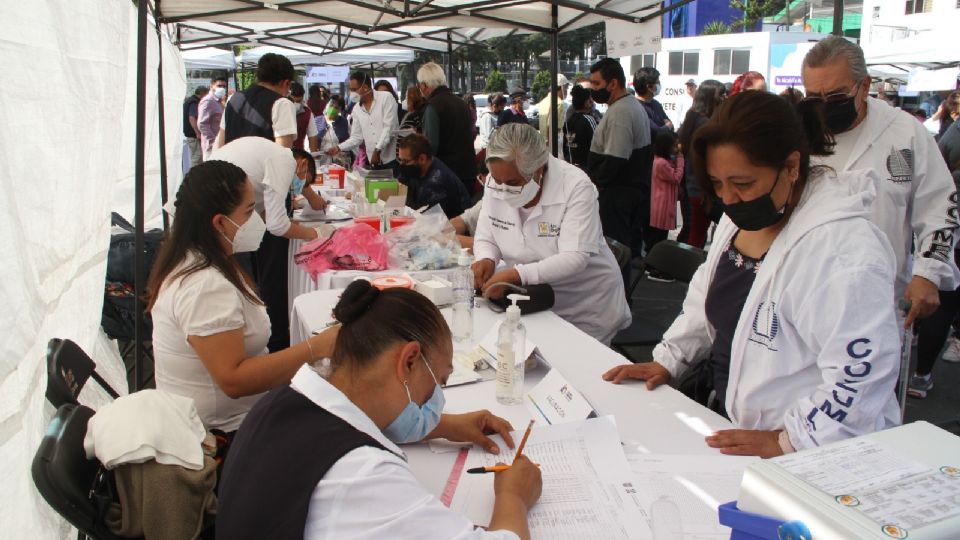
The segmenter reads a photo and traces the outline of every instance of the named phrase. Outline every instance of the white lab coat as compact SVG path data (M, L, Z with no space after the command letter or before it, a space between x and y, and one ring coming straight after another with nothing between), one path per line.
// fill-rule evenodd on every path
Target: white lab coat
M849 156L844 164L839 165L827 157L825 161L833 164L838 173L861 169L874 169L880 176L877 199L870 209L870 218L887 236L896 254L897 270L894 298L901 298L912 276L921 276L931 281L941 290L953 290L960 285L960 275L953 261L953 251L958 217L956 189L950 173L932 137L914 117L875 98L867 98L868 111ZM918 240L911 270L911 251L915 234ZM856 182L847 185L852 192L863 188Z
M620 270L612 253L604 239L600 221L596 188L583 170L551 156L545 174L541 197L524 224L520 226L520 211L485 193L475 236L474 251L477 260L488 259L517 267L522 275L550 274L550 257L567 252L583 253L582 263L563 276L546 281L553 287L555 294L553 312L603 343L609 343L617 332L631 324L631 312L627 304ZM540 280L534 280L523 284L537 284Z
M877 191L866 188L881 181L873 171L857 171L841 175L840 182L855 181L866 189L852 194L834 179L821 177L811 179L795 212L769 249L746 300L732 342L726 406L729 417L738 428L760 430L786 430L794 449L803 449L888 428L899 423L899 411L894 393L900 359L900 334L890 297L893 293L894 254L882 231L866 219ZM668 369L674 378L679 377L693 361L708 357L715 333L705 316L705 298L719 260L738 228L725 215L718 225L708 258L693 277L682 311L653 353L654 359Z

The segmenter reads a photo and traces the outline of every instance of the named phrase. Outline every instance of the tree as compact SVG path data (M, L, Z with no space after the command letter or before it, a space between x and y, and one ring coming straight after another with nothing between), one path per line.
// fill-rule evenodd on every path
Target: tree
M733 22L731 26L734 29L738 29L746 31L755 27L756 23L766 17L772 16L783 10L785 4L783 0L731 0L730 3L731 8L745 13L743 18Z
M507 82L504 76L498 70L494 70L487 76L485 91L489 93L496 92L507 92Z
M544 98L551 91L551 81L550 72L547 70L541 70L535 76L532 87L533 100L538 102Z
M702 35L712 35L727 34L732 32L732 27L728 24L718 20L714 20L703 26Z

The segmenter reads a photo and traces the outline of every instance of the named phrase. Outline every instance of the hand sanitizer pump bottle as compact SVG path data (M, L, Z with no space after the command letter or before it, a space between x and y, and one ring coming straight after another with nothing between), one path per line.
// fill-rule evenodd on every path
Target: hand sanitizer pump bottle
M497 369L496 398L499 403L509 405L522 404L522 399L525 365L525 328L520 319L521 313L516 303L520 300L529 300L529 297L517 294L509 294L508 299L513 303L506 309L506 319L499 328L497 347Z

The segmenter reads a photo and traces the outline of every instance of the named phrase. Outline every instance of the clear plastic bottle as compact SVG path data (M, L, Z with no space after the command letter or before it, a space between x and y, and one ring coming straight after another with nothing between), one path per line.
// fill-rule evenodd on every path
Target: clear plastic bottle
M496 398L499 403L507 405L514 405L521 404L525 371L525 328L520 319L520 310L516 303L520 300L529 300L529 297L511 293L508 297L513 303L506 309L506 319L499 328L497 346L497 365Z
M471 259L467 249L463 247L458 259L458 267L452 276L453 300L452 332L454 340L460 342L472 339L474 323L474 276L471 266Z

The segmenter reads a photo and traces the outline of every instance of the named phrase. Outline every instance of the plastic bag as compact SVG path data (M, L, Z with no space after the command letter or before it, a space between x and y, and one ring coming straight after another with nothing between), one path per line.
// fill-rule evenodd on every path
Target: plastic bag
M413 214L416 218L414 222L391 230L384 235L389 249L390 268L414 271L443 269L455 266L460 247L455 231L439 204L420 214Z
M329 238L313 240L305 244L294 256L294 262L315 279L317 275L330 270L351 270L374 271L386 269L388 264L388 250L386 242L379 232L365 224L354 224L337 229Z

